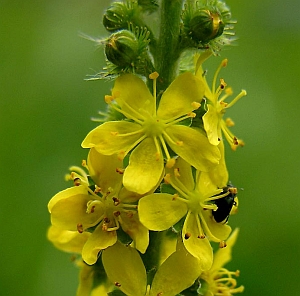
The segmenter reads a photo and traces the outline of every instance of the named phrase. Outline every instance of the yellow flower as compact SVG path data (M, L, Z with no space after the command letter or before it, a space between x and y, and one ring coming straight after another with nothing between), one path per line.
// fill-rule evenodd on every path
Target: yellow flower
M176 194L162 193L155 193L142 197L139 201L138 207L140 220L148 229L156 231L166 230L175 224L185 216L184 224L182 230L182 239L185 247L189 253L200 260L201 269L206 270L211 267L213 259L213 252L209 240L217 242L224 240L229 236L231 229L228 225L222 223L218 223L213 219L212 211L218 210L214 201L227 195L229 193L221 194L222 189L218 189L212 184L202 184L200 178L201 172L197 170L195 181L193 177L191 166L181 158L178 158L174 166L174 170L169 169L169 173L165 176L165 181L170 184L176 190Z
M214 295L223 296L230 296L237 293L242 293L244 290L244 286L236 287L237 285L236 279L233 278L233 276L238 276L240 271L231 272L224 268L223 266L231 260L231 256L232 248L236 241L238 235L239 229L235 229L231 235L226 242L226 247L220 249L215 253L214 260L213 264L210 270L206 271L201 274L200 279L205 281L203 290L206 290L204 296L216 296Z
M179 240L176 247L176 251L171 254L158 268L152 281L151 286L147 285L147 274L142 260L138 252L129 246L127 246L117 243L113 246L108 248L102 252L102 262L107 275L110 281L125 294L131 296L141 296L145 295L149 296L166 295L176 295L193 284L201 272L201 268L198 259L189 254L180 240Z
M207 111L202 118L205 130L210 143L214 145L218 145L221 141L222 137L221 131L233 150L234 150L239 146L244 146L244 142L233 135L229 128L235 124L229 117L225 121L223 118L225 111L232 106L241 98L246 95L246 91L242 90L230 103L226 103L225 101L229 96L233 94L232 90L229 86L227 89L224 79L220 79L220 83L217 87L217 78L222 67L226 66L228 61L225 59L222 61L214 75L211 90L208 85L202 68L202 64L211 54L211 52L206 52L201 55L195 56L199 58L198 59L196 65L196 76L201 79L205 87L205 96L207 99ZM221 96L222 92L225 95Z
M184 120L193 118L195 115L194 111L201 105L196 101L202 100L204 93L203 81L191 73L184 73L176 78L162 95L158 108L156 106L156 81L158 74L154 73L150 75L153 80L153 97L145 84L140 78L132 74L123 75L117 78L111 96L105 97L107 103L125 116L128 120L107 122L97 127L89 133L82 143L82 147L87 148L95 147L98 152L107 155L117 154L121 160L131 151L129 164L125 170L123 180L124 185L128 190L143 194L150 192L160 183L164 170L164 158L167 162L167 167L171 167L174 162L170 155L169 148L199 170L207 171L219 163L220 155L219 150L210 144L205 134L198 129L184 125Z
M95 149L91 149L88 158L89 177L82 171L81 176L75 173L73 174L74 182L77 186L62 191L55 195L50 201L48 205L49 212L51 213L51 221L53 226L69 231L76 231L84 236L86 231L92 232L85 242L82 251L82 258L88 264L94 264L97 260L99 251L115 244L117 240L117 232L121 225L122 230L128 234L134 242L134 246L142 253L146 251L149 241L148 231L139 221L137 211L137 207L134 203L141 197L134 193L128 192L122 185L122 161L118 160L116 156L105 156L98 153ZM95 184L96 185L88 186L90 177Z

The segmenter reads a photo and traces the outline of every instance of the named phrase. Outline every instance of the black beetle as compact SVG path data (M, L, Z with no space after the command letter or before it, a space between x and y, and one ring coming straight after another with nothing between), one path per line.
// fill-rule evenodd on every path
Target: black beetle
M227 195L218 199L214 200L214 202L217 206L218 207L216 211L212 211L212 214L215 220L215 221L219 223L224 221L225 224L228 221L229 215L233 206L236 205L235 198L237 194L237 188L229 184L225 187L224 187L222 192L215 196L226 194L227 192Z

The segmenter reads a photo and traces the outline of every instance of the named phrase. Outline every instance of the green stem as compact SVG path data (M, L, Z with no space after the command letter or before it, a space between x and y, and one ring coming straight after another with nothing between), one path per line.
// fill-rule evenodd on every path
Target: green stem
M177 73L178 60L180 53L179 45L180 25L180 17L182 12L183 0L162 0L161 7L161 18L159 39L157 45L155 57L155 66L160 76L158 80L158 85L157 92L160 93L164 91L174 79Z

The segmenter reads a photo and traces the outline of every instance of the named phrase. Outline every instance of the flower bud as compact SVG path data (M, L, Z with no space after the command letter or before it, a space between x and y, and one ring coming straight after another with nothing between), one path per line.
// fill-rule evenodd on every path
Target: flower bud
M132 16L132 11L133 7L130 7L124 3L120 2L114 2L106 11L103 16L103 24L106 29L111 32L113 32L121 29L125 29L128 27L128 23L130 20Z
M212 12L208 10L199 10L194 17L190 20L189 29L188 33L193 40L197 42L205 43L215 38L221 36L224 30L225 25L220 14L216 12Z
M105 52L106 56L109 61L117 66L122 67L132 66L132 65L137 58L139 54L139 42L135 35L131 32L126 30L122 30L111 35L108 40L105 46Z

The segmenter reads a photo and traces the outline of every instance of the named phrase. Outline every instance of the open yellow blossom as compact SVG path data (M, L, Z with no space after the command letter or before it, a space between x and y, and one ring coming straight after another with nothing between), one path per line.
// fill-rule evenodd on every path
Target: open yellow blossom
M236 241L238 235L239 229L235 229L231 235L226 242L226 247L220 249L215 253L214 257L214 261L212 266L210 270L206 271L201 274L200 278L206 282L203 284L205 292L203 296L216 296L214 295L223 296L230 296L237 293L242 293L244 290L244 286L237 287L237 283L235 277L239 276L239 271L232 272L227 270L223 266L231 260L232 248Z
M201 272L201 267L198 259L191 255L185 248L181 240L179 240L176 247L176 251L171 254L158 268L157 272L155 274L151 285L147 285L147 273L142 260L138 252L129 246L127 246L117 243L113 246L108 248L102 252L102 260L104 268L109 279L112 283L126 295L133 296L141 296L145 295L150 296L166 295L167 296L176 295L193 284Z
M122 161L118 160L116 156L105 156L98 153L95 149L91 149L88 158L88 165L90 177L96 185L88 186L88 176L82 172L82 175L74 174L74 181L76 186L67 189L56 194L50 201L48 205L49 212L51 213L51 221L53 226L70 231L78 231L78 233L83 234L87 231L92 232L83 246L82 253L83 260L88 264L94 264L97 260L100 251L116 243L117 239L117 232L121 225L122 230L128 234L134 242L134 246L142 253L146 251L149 241L148 231L139 221L137 211L137 206L134 204L140 196L134 193L128 192L122 185Z
M204 97L204 86L202 80L191 73L185 73L178 76L171 84L163 94L157 109L156 86L157 72L150 75L153 80L153 96L142 79L132 74L125 74L117 78L111 96L104 97L107 103L125 116L127 120L107 122L97 127L89 133L82 143L82 147L89 148L95 147L98 152L107 155L117 154L121 160L131 151L128 165L125 170L123 180L124 185L128 190L143 194L147 193L155 188L161 181L164 170L164 159L166 159L167 167L171 167L174 162L170 155L169 148L199 170L207 171L219 163L220 155L219 150L214 146L210 144L205 134L198 129L186 126L185 120L195 116L194 110L200 107L199 101ZM118 104L112 104L114 100Z
M241 98L246 95L246 91L242 90L229 104L224 101L233 94L232 89L225 83L224 79L220 79L219 85L217 85L217 78L221 69L227 65L227 59L224 59L219 66L213 77L212 88L210 89L207 83L202 67L202 63L210 56L211 52L206 52L201 55L197 55L198 59L196 65L196 76L201 79L205 87L205 96L207 100L207 111L202 118L205 130L210 143L214 145L218 145L222 138L222 133L225 138L228 142L234 151L238 146L244 146L244 142L233 135L229 128L235 124L229 117L225 121L223 118L225 111L232 106Z
M218 189L212 184L211 186L201 183L201 172L197 170L195 181L193 177L191 166L181 158L178 158L173 169L169 169L164 180L173 187L177 193L173 194L165 193L156 193L145 196L139 200L138 208L141 222L150 230L159 231L166 230L175 224L185 216L184 224L182 230L182 239L185 247L189 253L200 260L201 269L206 270L211 267L213 259L213 253L209 240L217 242L227 239L231 231L231 227L223 223L218 223L213 219L212 211L216 211L217 207L214 200L224 197L225 195L221 193L223 189Z

